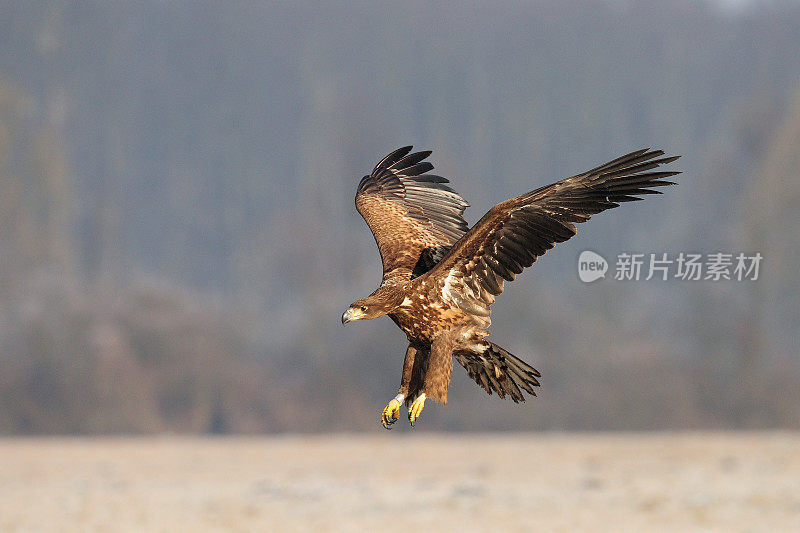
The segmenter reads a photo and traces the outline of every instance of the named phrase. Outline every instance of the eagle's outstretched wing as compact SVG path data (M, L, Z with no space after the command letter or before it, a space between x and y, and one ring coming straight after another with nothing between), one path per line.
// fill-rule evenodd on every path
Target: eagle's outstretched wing
M665 152L646 149L628 154L589 171L563 180L501 203L490 210L447 254L427 275L441 280L443 296L466 312L471 313L482 327L489 326L490 306L503 289L504 281L511 281L556 243L565 241L577 233L574 223L587 221L592 215L617 206L622 202L641 200L637 195L660 194L654 187L675 184L663 179L680 173L678 172L650 171L673 161L679 157L658 158Z
M468 204L451 188L447 186L448 179L428 173L434 166L425 160L431 152L425 151L408 154L413 147L407 146L394 151L378 163L370 175L363 178L359 184L355 200L357 210L366 221L375 238L382 258L384 283L405 280L428 270L443 255L443 251L450 247L466 233L468 226L462 215Z

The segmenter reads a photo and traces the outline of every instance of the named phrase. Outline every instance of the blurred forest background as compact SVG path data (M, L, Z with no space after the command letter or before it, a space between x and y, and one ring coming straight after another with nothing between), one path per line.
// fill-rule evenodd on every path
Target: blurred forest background
M356 185L382 155L403 144L434 150L432 163L472 205L465 216L472 224L495 203L647 145L681 155L679 184L657 197L598 216L519 278L494 306L493 339L543 371L541 395L520 406L484 395L457 366L448 407L428 406L421 428L446 430L736 428L800 427L800 283L800 5L791 1L727 3L552 0L532 2L252 3L174 0L146 2L0 1L0 434L182 432L379 431L378 412L396 392L406 342L389 318L342 328L339 317L350 302L371 292L380 280L380 261L372 237L352 205ZM577 280L576 256L587 248L613 259L618 252L761 252L765 257L758 282L601 281L588 285Z

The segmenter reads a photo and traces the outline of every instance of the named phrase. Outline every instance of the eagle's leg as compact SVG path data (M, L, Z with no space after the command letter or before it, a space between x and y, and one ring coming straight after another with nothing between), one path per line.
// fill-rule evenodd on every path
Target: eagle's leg
M447 393L452 372L452 356L454 344L448 334L442 334L432 341L427 367L424 378L424 385L421 393L417 396L409 407L409 421L413 424L419 417L424 407L425 400L429 398L446 405L447 401Z
M396 422L399 416L399 411L400 407L408 395L415 358L417 350L414 346L410 344L407 349L404 361L401 382L397 396L391 400L383 410L381 416L381 423L387 429L391 429L390 426Z

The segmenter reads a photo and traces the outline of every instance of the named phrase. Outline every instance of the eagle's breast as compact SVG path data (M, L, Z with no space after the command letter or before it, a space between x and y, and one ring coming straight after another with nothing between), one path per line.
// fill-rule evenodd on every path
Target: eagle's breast
M429 342L439 333L468 323L468 318L462 310L443 300L437 287L426 281L421 281L412 284L403 302L393 313L393 317L400 328L413 340Z

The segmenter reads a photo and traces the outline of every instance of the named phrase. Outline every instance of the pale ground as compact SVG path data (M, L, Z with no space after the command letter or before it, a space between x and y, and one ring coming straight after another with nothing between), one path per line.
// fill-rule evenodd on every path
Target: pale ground
M198 439L174 437L131 439L0 439L0 531L420 531L777 531L800 531L800 433L452 435L394 433L365 436L338 436Z

